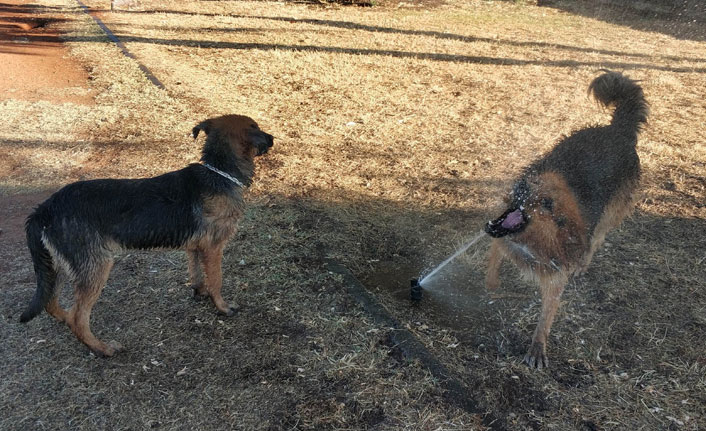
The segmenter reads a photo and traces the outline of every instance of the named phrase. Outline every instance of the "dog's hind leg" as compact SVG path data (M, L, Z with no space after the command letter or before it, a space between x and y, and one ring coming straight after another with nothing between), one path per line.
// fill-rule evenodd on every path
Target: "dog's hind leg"
M58 299L60 295L61 290L64 285L68 280L68 276L64 270L61 269L57 271L57 276L54 282L54 286L53 295L48 303L45 308L48 313L56 319L61 322L65 322L67 318L67 311L63 309L59 303Z
M228 316L235 315L236 309L225 302L221 295L222 283L222 263L223 249L225 244L221 243L210 247L205 247L201 249L202 254L206 280L206 289L214 304L219 311Z
M564 273L560 272L553 275L540 277L540 284L542 300L542 308L539 320L532 339L532 343L529 350L523 360L532 368L542 369L548 367L548 359L546 353L546 346L551 327L560 302L560 297L568 279Z
M628 190L617 194L606 207L598 223L593 232L588 252L582 258L580 267L577 271L578 276L586 273L595 253L602 245L608 232L612 229L620 225L624 218L628 216L634 207L633 198Z
M188 267L191 287L194 291L194 297L199 298L208 297L209 293L204 282L204 274L202 266L203 262L203 254L197 249L192 250L187 250Z
M497 239L492 240L490 249L488 255L488 266L485 281L485 286L488 291L494 291L498 288L500 283L499 274L500 265L504 256L504 252L501 248L500 240Z
M97 259L85 265L75 281L75 303L68 312L66 321L74 334L95 353L102 356L111 356L121 349L120 345L114 342L107 344L95 337L90 328L90 315L93 307L106 283L113 264L112 257L111 258Z

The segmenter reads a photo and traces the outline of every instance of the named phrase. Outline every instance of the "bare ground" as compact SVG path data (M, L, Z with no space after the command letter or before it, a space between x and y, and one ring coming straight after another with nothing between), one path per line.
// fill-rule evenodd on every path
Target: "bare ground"
M37 64L26 67L38 76L0 99L0 164L3 294L0 301L0 404L2 429L486 429L701 429L706 427L706 312L706 255L703 247L706 224L706 151L702 138L706 115L706 46L692 25L663 15L611 18L610 10L554 1L549 7L504 2L384 3L368 8L257 2L141 2L129 9L109 13L106 1L86 1L165 87L162 91L146 80L135 61L124 57L74 2L45 0L21 6L5 3L13 23L50 18L39 30L15 25L0 50L16 56L46 41L39 31L62 33L77 74L63 92L91 99L61 99ZM225 294L244 307L236 319L219 318L211 305L192 301L186 286L185 258L178 252L126 252L121 255L91 320L99 338L119 340L128 350L111 360L95 358L63 327L44 314L27 325L16 323L35 286L28 255L21 243L21 222L34 204L65 182L86 178L156 175L198 159L198 146L186 134L197 121L229 111L250 115L277 137L272 153L260 161L245 220L225 256ZM602 67L617 69L641 80L651 105L651 118L638 146L645 174L636 213L612 234L586 276L570 283L549 344L551 368L537 373L520 364L538 314L539 296L508 265L503 272L503 292L491 298L482 292L484 242L463 257L450 284L436 286L419 307L410 307L404 297L408 279L445 258L488 219L511 177L565 134L586 124L607 121L608 115L585 97L586 86ZM443 388L420 363L403 358L392 341L393 330L374 321L347 293L342 279L325 268L324 258L335 258L351 269L405 326L466 386L479 411L466 412L442 396Z

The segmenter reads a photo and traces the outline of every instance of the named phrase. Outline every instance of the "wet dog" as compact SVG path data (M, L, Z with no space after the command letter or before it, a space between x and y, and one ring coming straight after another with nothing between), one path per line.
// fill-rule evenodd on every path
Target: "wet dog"
M90 313L106 282L114 261L113 253L121 249L182 249L187 252L189 272L194 294L201 297L210 297L217 309L225 315L233 315L235 311L221 296L222 279L221 264L224 247L235 231L244 210L243 191L251 184L254 173L254 157L266 153L273 144L273 137L260 130L256 122L245 116L227 115L202 121L192 129L194 140L202 130L207 136L202 152L201 162L153 178L135 179L102 179L72 183L59 190L36 208L26 221L26 234L37 280L37 289L30 304L21 316L21 322L28 322L45 308L49 314L68 325L74 334L96 354L110 357L121 347L116 343L105 343L94 336L89 325ZM59 290L66 280L74 286L75 304L65 311L58 303Z
M640 179L640 163L636 148L638 134L648 115L648 107L641 88L636 82L619 73L607 72L596 78L590 85L588 90L602 105L615 107L610 125L590 127L580 130L563 139L547 154L527 167L515 183L506 201L507 209L502 215L485 226L486 233L495 238L490 247L486 284L488 290L495 290L499 285L499 269L502 259L506 257L516 264L524 275L538 282L541 291L542 309L530 348L523 360L531 367L540 369L547 366L546 343L562 292L569 278L586 270L595 252L603 242L607 232L621 223L633 208L633 195Z

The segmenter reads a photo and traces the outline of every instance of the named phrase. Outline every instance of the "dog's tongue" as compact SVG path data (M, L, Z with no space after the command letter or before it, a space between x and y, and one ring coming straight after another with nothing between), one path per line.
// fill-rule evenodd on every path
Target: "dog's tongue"
M521 209L517 209L507 215L505 219L502 223L501 226L506 229L511 229L515 228L521 224L523 220Z

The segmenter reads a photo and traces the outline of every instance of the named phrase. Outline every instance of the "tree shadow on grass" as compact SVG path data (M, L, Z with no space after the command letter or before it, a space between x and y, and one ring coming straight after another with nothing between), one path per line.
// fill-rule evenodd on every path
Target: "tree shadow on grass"
M700 0L667 1L663 0L648 0L637 2L627 2L612 0L590 1L548 0L541 0L537 4L570 13L620 25L642 31L659 32L679 39L699 41L706 41L706 3Z
M295 45L260 43L247 43L201 40L179 39L163 39L117 35L122 43L140 43L169 46L177 46L197 48L273 51L294 51L356 55L386 56L390 57L447 62L455 62L507 66L538 66L572 68L585 67L630 70L640 69L657 70L679 73L706 73L706 67L684 67L664 66L647 63L635 63L607 61L549 60L530 60L498 57L478 56L459 54L435 53L393 50L379 49L368 49L311 45ZM102 37L67 37L69 42L88 42L101 41Z
M266 219L268 211L289 215L279 230L296 232L312 240L300 244L302 254L310 256L332 256L349 266L402 326L411 329L466 386L475 390L468 396L499 418L515 417L519 423L531 426L537 419L542 423L559 423L564 430L576 425L566 407L585 403L586 423L601 423L603 398L614 396L616 388L603 378L617 369L631 376L641 375L645 369L660 370L650 378L665 384L676 377L682 389L665 392L664 399L679 405L685 392L700 402L706 401L692 372L706 363L706 353L699 341L706 327L702 311L706 303L706 263L702 245L706 228L706 220L695 218L665 217L639 211L608 235L607 245L596 254L587 275L570 281L549 343L550 368L538 373L521 364L536 323L540 305L535 285L522 280L513 265L504 263L501 290L489 296L483 287L487 238L471 250L476 256L463 256L425 292L422 302L414 307L409 300L409 281L430 264L435 265L455 251L457 246L474 235L492 213L488 208L419 207L412 202L391 202L385 199L348 194L346 199L327 200L324 193L312 199L269 198L255 211ZM494 192L500 183L468 180L457 186ZM628 421L650 427L659 427L659 420L636 413ZM666 364L676 360L685 362L683 369L673 370ZM628 389L628 398L640 396L640 385ZM617 406L608 415L624 412L624 406ZM680 414L689 414L687 405ZM318 258L306 263L317 264Z
M432 30L422 30L404 29L364 24L348 21L319 19L313 18L300 18L281 16L266 16L230 14L224 16L236 18L257 19L290 23L294 25L303 24L349 30L356 30L374 33L380 33L399 34L413 36L424 36L447 40L452 40L470 43L478 42L527 48L548 48L557 50L625 57L642 58L652 58L657 57L665 60L680 61L706 61L706 59L701 59L675 55L666 55L657 53L645 54L617 50L599 49L565 44L560 42L520 41L507 39L472 36ZM156 12L192 16L223 16L218 14L200 13L166 10L159 10L155 11L127 11L127 13L147 14ZM222 32L230 29L217 29ZM240 31L237 28L229 31Z
M237 282L240 301L245 307L245 318L209 326L206 308L194 308L182 300L186 269L160 252L128 256L120 260L96 310L96 327L113 333L115 326L128 329L119 334L132 349L105 372L123 379L122 371L140 367L147 358L160 358L170 369L169 379L158 375L159 364L147 376L153 384L202 387L188 376L175 380L172 375L184 367L179 358L192 356L192 349L207 349L214 362L188 364L188 370L217 393L237 389L236 394L262 387L261 380L281 381L281 397L269 393L273 406L287 407L295 421L298 417L284 398L300 403L335 396L340 385L350 385L331 374L326 387L310 387L291 376L291 364L309 349L317 348L309 339L325 345L338 341L319 338L330 333L310 326L311 317L298 321L296 314L318 309L337 309L344 315L355 307L342 291L330 288L323 260L334 257L368 283L377 269L387 271L379 281L409 282L404 267L414 272L429 260L438 262L454 250L459 239L475 232L489 216L488 208L427 206L352 193L333 196L330 190L320 190L307 197L273 195L263 191L250 196L248 209L240 230L227 249L224 264L227 295L232 295ZM505 265L500 295L494 298L482 292L483 264L465 264L467 284L448 302L442 283L416 307L394 293L394 286L383 284L367 286L401 323L411 329L474 393L468 395L502 421L527 426L538 423L559 423L565 430L576 425L571 406L581 405L584 421L598 424L606 413L600 399L616 396L604 377L619 370L632 377L651 369L650 382L661 386L663 401L676 396L706 403L687 367L676 369L666 364L679 360L692 365L706 362L700 339L706 327L702 312L706 299L706 269L702 246L706 220L655 216L640 211L607 237L609 245L597 254L587 275L569 284L550 342L551 369L536 373L519 364L534 326L539 304L532 285L520 281L512 267ZM32 350L62 349L63 354L47 356L62 364L73 358L81 347L61 326L51 325L63 340L60 348L49 342ZM456 187L496 193L501 182L471 180L456 182ZM652 428L658 425L654 418L622 409L623 419ZM12 283L4 290L4 305L23 303L20 297L31 292L14 288ZM168 409L191 401L187 390L175 390L165 403ZM620 387L621 399L643 396L640 384ZM122 404L131 393L105 392L107 406ZM277 346L270 348L267 339L278 333L288 336ZM8 346L21 345L12 327L8 324ZM110 411L110 420L131 421L126 412ZM93 391L104 392L104 383L91 377L89 383ZM276 304L292 307L292 316L273 311ZM433 186L448 187L447 180L424 179ZM679 391L667 391L669 379L679 381ZM41 368L41 358L35 355L29 369ZM233 349L238 349L237 363L228 362ZM222 347L222 339L232 340L232 349ZM2 316L16 316L19 311L7 309ZM170 347L168 356L157 346L164 344ZM28 397L51 404L36 393ZM106 322L105 308L114 316ZM129 287L133 294L119 294ZM22 326L23 333L34 330ZM240 350L249 347L247 356Z
M504 262L501 288L491 295L484 291L486 241L475 250L476 256L463 256L443 270L424 291L422 302L415 306L410 301L409 279L417 276L426 263L418 257L397 255L387 261L380 262L364 276L364 283L406 327L411 328L449 369L466 370L455 375L468 387L474 388L474 397L491 410L501 419L510 415L521 424L531 427L533 422L563 424L559 428L572 427L571 418L556 414L570 406L581 405L586 423L598 423L624 411L625 406L615 406L606 413L601 404L604 399L613 397L617 389L602 378L618 370L628 376L641 376L645 369L658 370L650 378L650 384L664 384L674 378L682 388L661 395L663 401L678 406L684 394L695 397L696 404L706 401L694 373L706 364L706 353L700 340L706 328L703 309L706 304L706 256L702 247L706 220L660 216L639 212L609 234L607 245L598 252L585 276L571 280L567 287L549 342L550 368L539 373L520 363L528 347L538 318L541 302L535 284L523 280L514 266ZM659 419L628 415L628 422L659 428ZM629 398L638 397L641 390L639 386L627 394ZM677 368L666 365L676 362L684 365ZM690 408L685 406L680 413L688 415Z

